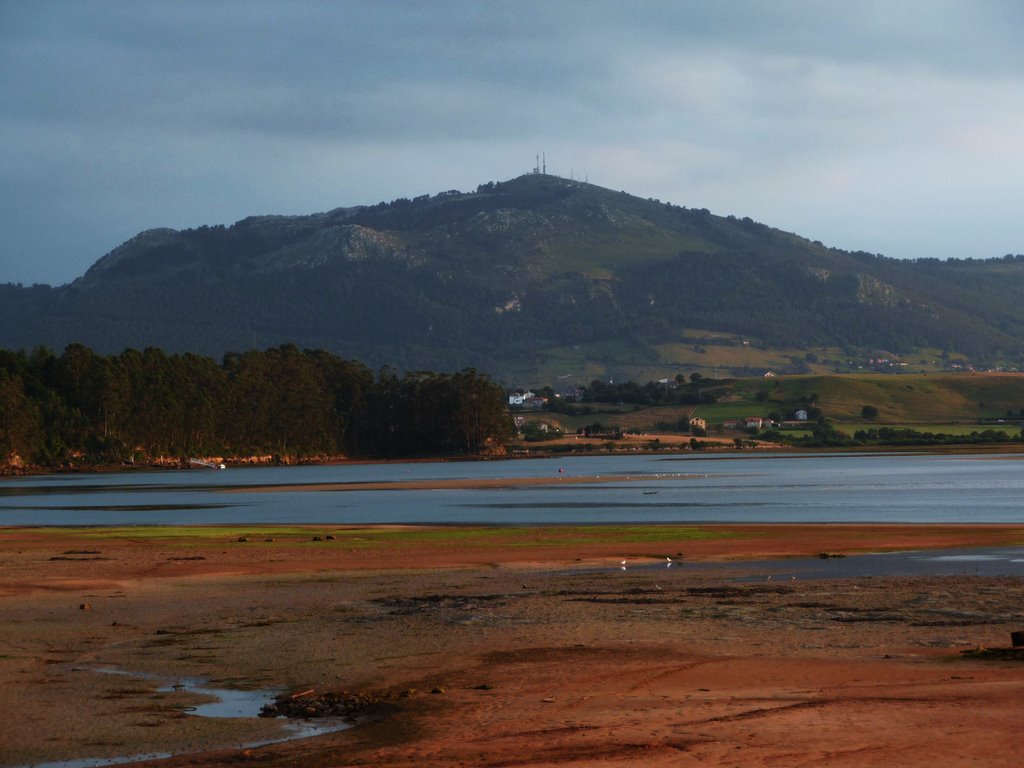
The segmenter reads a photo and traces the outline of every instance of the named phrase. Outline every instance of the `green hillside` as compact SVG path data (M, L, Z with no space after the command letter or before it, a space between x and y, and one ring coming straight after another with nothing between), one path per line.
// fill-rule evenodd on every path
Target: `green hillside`
M861 410L866 404L877 408L879 414L874 420L879 423L921 423L974 422L1005 417L1010 410L1016 413L1024 407L1024 375L974 374L957 375L897 376L875 375L823 376L799 376L774 379L770 385L761 385L769 391L769 402L791 404L816 394L816 404L828 418L840 421L862 421Z
M108 354L148 346L213 355L290 343L400 370L476 368L508 382L584 383L594 378L658 378L696 370L706 374L821 373L872 370L881 358L901 372L969 368L1016 368L1024 364L1024 256L985 260L907 262L831 248L750 220L638 197L575 181L535 173L468 192L451 191L303 216L254 216L230 225L144 231L101 258L82 277L65 287L0 285L0 346L29 349L41 344L58 350L75 341Z

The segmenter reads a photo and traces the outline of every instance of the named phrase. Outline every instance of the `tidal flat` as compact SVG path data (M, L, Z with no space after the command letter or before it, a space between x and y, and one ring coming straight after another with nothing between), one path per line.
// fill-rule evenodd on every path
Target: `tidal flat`
M1024 580L1015 576L975 576L952 561L949 575L809 578L761 565L766 561L906 550L1012 547L1024 544L1024 526L671 525L461 528L340 526L0 529L0 750L0 766L168 754L153 764L215 766L252 762L264 765L593 765L604 761L653 765L901 765L1016 764L1024 664L1011 658L963 653L1009 645L1010 632L1024 629ZM260 746L286 735L284 721L265 718L202 718L188 712L205 699L195 691L161 689L162 680L198 678L220 688L361 696L372 702L346 730ZM135 675L99 675L97 665L124 670Z

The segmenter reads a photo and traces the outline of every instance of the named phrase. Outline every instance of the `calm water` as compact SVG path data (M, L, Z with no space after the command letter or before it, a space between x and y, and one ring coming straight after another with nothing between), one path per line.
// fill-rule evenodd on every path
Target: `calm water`
M422 463L137 472L97 475L58 475L0 480L0 525L125 525L239 523L287 523L556 524L730 522L823 523L860 522L893 523L1024 523L1024 462L1016 457L871 455L767 456L683 456L612 456L482 462ZM293 491L273 490L274 485L379 482L409 480L550 477L592 477L628 475L633 481L477 490Z

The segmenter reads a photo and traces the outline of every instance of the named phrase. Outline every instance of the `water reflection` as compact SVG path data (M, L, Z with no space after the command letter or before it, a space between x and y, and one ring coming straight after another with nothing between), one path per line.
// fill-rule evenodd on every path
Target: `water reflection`
M842 579L868 577L979 576L991 577L1024 576L1024 547L998 547L992 548L901 551L897 552L862 554L834 557L793 558L718 562L691 562L676 560L670 564L677 575L695 571L713 574L719 572L741 581L760 581L769 577L787 579L793 577L801 579ZM630 564L629 571L661 571L665 569L665 562Z

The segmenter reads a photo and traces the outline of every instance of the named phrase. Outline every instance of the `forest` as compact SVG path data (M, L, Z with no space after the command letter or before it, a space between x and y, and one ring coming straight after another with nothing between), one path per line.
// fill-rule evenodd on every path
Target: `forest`
M471 368L457 373L411 372L400 376L386 368L375 373L359 362L343 359L322 350L300 350L295 345L225 355L221 363L197 354L167 354L159 348L127 349L119 355L102 355L75 343L58 355L42 347L29 352L0 350L0 465L17 461L30 466L108 465L205 456L236 458L266 455L283 462L313 457L389 458L477 454L502 444L515 433L503 389Z

